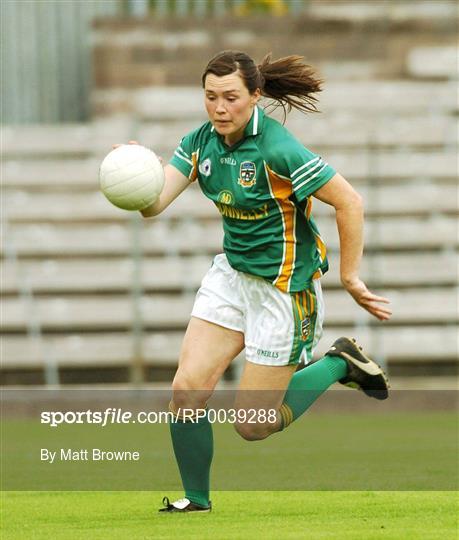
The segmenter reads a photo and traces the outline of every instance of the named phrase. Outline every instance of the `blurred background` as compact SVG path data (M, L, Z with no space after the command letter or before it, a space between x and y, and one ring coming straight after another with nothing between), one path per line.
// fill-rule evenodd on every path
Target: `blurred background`
M199 80L205 64L218 51L231 48L246 51L258 61L269 51L275 57L300 53L326 80L320 103L321 113L307 116L292 111L285 124L309 148L319 154L349 180L366 199L366 247L362 275L370 287L391 299L394 316L383 325L358 308L340 287L338 269L338 240L332 211L315 200L313 211L329 250L331 269L323 280L326 304L326 325L318 356L340 335L353 335L387 368L396 388L455 388L458 345L458 218L457 165L458 103L457 4L447 0L309 0L233 1L188 0L5 1L1 3L2 152L1 279L2 301L1 372L2 385L55 385L110 383L162 383L172 380L184 331L199 282L223 244L220 215L193 184L162 216L150 221L112 207L98 190L98 166L113 144L136 139L168 160L181 137L206 120ZM224 374L227 382L237 379L242 357Z

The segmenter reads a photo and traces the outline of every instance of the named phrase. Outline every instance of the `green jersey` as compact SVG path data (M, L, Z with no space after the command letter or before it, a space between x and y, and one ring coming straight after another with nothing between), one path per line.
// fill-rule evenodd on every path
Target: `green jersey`
M197 179L204 194L215 203L223 218L224 238L224 251L231 266L235 269L267 280L284 292L296 292L306 290L313 279L319 277L328 269L325 245L311 215L311 195L335 175L335 170L316 155L307 149L285 128L277 121L264 114L260 108L255 107L242 139L232 146L226 145L222 137L215 130L209 121L183 138L178 146L170 163L192 181Z

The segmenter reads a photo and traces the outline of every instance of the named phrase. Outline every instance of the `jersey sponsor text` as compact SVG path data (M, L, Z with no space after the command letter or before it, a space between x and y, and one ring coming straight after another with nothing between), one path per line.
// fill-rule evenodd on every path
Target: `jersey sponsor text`
M236 208L220 202L217 202L216 205L220 212L222 216L236 219L245 220L256 220L268 217L269 214L268 205L267 203L258 208L252 209L242 209Z

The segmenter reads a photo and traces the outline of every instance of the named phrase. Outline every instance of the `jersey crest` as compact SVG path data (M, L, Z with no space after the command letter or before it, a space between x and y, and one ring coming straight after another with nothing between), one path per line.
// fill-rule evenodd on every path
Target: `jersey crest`
M256 182L256 167L254 162L248 161L243 161L240 166L240 172L238 180L238 184L245 188L253 186Z
M304 342L308 337L310 332L310 325L311 321L309 316L301 321L301 338Z

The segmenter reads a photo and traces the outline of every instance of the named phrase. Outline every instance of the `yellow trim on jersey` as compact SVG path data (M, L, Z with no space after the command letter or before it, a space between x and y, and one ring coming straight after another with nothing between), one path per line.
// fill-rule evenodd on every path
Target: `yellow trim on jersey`
M327 250L326 246L322 239L320 235L314 233L317 249L320 255L321 263L325 261Z
M309 291L307 291L307 293L310 299L310 309L308 314L311 315L315 312L315 304L314 295Z
M316 243L317 249L320 255L321 263L325 261L327 250L326 246L322 239L318 234L314 232L315 241ZM305 211L305 217L309 220L312 210L312 197L308 197L306 206ZM313 274L312 279L316 279L320 278L323 274L320 269Z
M312 210L312 197L308 197L307 199L307 203L305 211L306 218L309 220Z
M308 316L310 312L309 302L308 301L308 297L305 290L304 290L300 292L304 309L304 318Z
M300 303L300 297L302 294L301 290L300 292L294 293L293 293L297 307L299 318L300 316L300 322L304 319L307 314L307 310L303 304L303 307Z
M193 152L191 158L193 167L191 171L190 172L190 177L189 175L190 182L192 182L196 180L198 175L198 163L199 149L195 152Z
M271 191L277 203L283 217L284 237L283 256L281 268L277 277L273 283L277 288L284 292L288 292L290 281L293 275L296 252L295 224L296 214L296 209L294 203L288 199L292 193L292 185L290 180L272 171L269 166L265 163L267 174L267 178L271 186Z
M298 317L298 335L302 341L306 340L308 336L304 336L301 325L304 320L312 316L314 312L314 299L312 294L306 290L296 292L291 294L296 305Z

